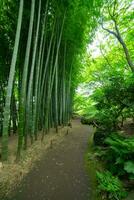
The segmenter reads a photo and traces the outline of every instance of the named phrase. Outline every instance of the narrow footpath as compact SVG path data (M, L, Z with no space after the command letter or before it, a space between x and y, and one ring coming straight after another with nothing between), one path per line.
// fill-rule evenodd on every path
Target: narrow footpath
M85 169L84 155L87 149L88 143L88 139L90 136L91 131L89 126L81 124L79 120L73 120L72 128L68 131L70 132L65 136L63 141L59 144L52 144L52 146L42 158L35 166L32 170L24 179L12 198L9 200L92 200L91 194L92 194L90 186L90 181Z

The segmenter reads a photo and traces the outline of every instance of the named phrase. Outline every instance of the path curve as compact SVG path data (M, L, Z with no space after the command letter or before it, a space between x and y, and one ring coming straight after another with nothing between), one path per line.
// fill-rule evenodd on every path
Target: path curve
M73 120L73 128L69 130L69 134L64 137L62 143L54 145L49 149L45 155L35 166L31 171L24 179L21 185L17 190L12 200L91 200L91 190L88 176L86 173L84 159L84 155L86 151L88 143L88 139L91 131L89 126L81 124L79 120Z

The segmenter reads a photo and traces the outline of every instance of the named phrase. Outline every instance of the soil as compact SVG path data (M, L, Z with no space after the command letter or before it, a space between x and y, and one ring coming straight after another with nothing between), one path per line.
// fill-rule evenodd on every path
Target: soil
M13 193L12 197L8 198L8 200L90 200L94 200L93 199L90 181L85 169L85 165L84 156L87 149L88 144L88 140L90 137L92 130L88 125L82 125L79 120L73 120L72 127L60 143L56 143L53 139L50 146L47 151L43 154L41 158L27 175L22 181L20 185Z
M36 141L31 145L30 140L30 138L28 138L28 149L22 151L21 158L20 162L16 162L16 157L17 139L17 135L11 135L9 139L9 150L10 154L9 155L8 162L3 162L5 163L0 162L0 200L2 200L9 196L21 182L23 178L27 175L36 164L36 162L40 160L44 155L50 147L52 143L53 142L57 144L60 144L64 138L69 127L59 127L59 133L57 134L55 133L55 129L50 129L50 130L49 134L45 135L45 137L44 141L41 140L42 136L42 132L38 132L38 140ZM0 149L1 147L1 139L0 141Z

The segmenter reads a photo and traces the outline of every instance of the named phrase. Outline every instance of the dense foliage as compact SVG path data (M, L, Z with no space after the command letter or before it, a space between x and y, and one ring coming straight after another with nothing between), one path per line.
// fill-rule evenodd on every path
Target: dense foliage
M2 137L2 159L7 161L8 155L8 143L9 137L12 133L17 134L18 138L17 158L19 160L22 148L26 149L29 140L32 142L38 138L39 129L42 131L42 140L51 127L55 127L58 133L58 126L67 125L70 120L72 112L72 101L75 89L78 84L80 67L82 67L81 60L87 44L91 39L97 24L97 20L100 13L101 1L98 1L94 4L93 0L75 0L71 1L67 0L33 0L29 1L23 0L2 0L0 3L0 64L0 134Z
M120 199L126 197L126 192L124 191L121 181L117 178L119 177L115 177L108 171L107 171L103 173L97 172L97 178L99 183L98 188L101 193L102 193L102 197L104 198L113 200L114 199ZM104 192L107 191L107 193Z
M109 172L108 173L98 173L98 180L100 184L99 188L106 194L105 199L122 199L121 193L119 187L119 182L111 176L118 176L118 178L127 182L126 187L133 187L134 182L133 169L134 165L133 158L133 147L134 143L133 138L134 132L134 95L133 97L134 89L134 76L133 72L134 60L134 52L132 35L134 34L133 23L133 1L122 0L124 1L116 0L110 0L105 2L104 6L102 7L100 17L98 21L98 27L94 39L87 49L87 56L85 56L83 62L85 66L81 76L81 83L77 90L74 101L74 111L82 116L81 121L82 123L92 125L96 127L96 131L94 135L94 143L99 159L103 160L105 167ZM118 186L118 191L112 190L114 184ZM110 189L108 191L108 186L104 187L109 184ZM117 196L113 194L114 192L118 195ZM112 179L114 183L110 183ZM106 185L105 184L104 180L106 181Z

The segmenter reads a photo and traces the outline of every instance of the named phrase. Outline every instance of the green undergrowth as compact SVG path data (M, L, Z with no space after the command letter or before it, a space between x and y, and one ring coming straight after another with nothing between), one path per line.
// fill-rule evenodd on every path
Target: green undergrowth
M103 151L100 149L99 151L98 149L95 145L94 147L93 139L95 131L95 129L92 129L92 131L90 134L89 140L88 143L88 147L87 151L85 155L85 159L86 167L89 177L91 190L92 192L92 200L121 200L126 198L127 197L127 193L123 183L117 174L118 173L112 173L111 170L106 167L106 163L105 161L107 152L106 151L103 155ZM127 171L132 169L133 165L129 165L133 163L127 163L126 167L125 165ZM115 152L112 152L112 155L115 156ZM112 158L110 163L110 160L108 161L110 165L111 161L112 162ZM116 163L115 162L114 166L112 165L114 168L116 165ZM121 171L121 166L120 169ZM133 172L128 172L131 173Z
M97 171L98 190L102 197L102 199L111 200L120 200L126 197L127 195L127 194L124 188L122 183L117 176L113 176L111 172L106 170L105 172L99 172Z
M91 195L93 196L88 199L93 200L102 200L101 196L100 195L97 190L98 190L97 187L97 182L96 171L102 169L102 165L95 157L95 153L93 145L93 138L95 130L95 129L92 128L88 142L88 146L87 150L85 154L85 164L86 170L88 174L90 183L89 184L90 188L91 186Z

